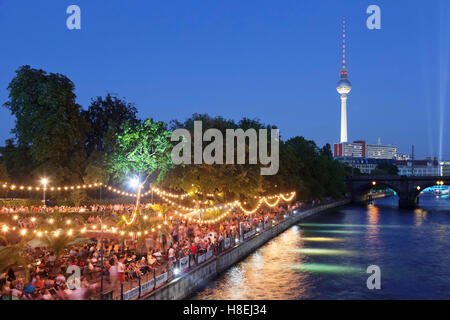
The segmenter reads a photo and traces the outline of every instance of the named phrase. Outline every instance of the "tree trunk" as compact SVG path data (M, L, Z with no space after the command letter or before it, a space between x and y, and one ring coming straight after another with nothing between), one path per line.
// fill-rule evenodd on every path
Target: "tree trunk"
M141 199L141 191L147 179L145 179L145 181L138 186L138 189L136 195L136 209L135 207L136 213L136 220L139 222L138 217L141 213L141 207L140 209ZM137 239L137 243L136 252L138 255L145 255L147 254L147 250L145 238L138 237Z
M137 216L139 213L140 215L140 211L141 195L141 190L143 186L143 184L140 184L138 187L137 193L136 196L136 208L135 208Z

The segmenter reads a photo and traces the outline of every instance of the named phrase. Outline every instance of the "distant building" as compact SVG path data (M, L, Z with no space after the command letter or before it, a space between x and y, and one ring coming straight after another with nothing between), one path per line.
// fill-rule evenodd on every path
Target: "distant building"
M411 176L413 168L414 167L414 176L438 176L445 175L450 176L450 161L438 163L437 159L429 160L414 160L414 165L412 160L379 159L344 156L338 156L334 158L341 163L344 163L351 167L358 169L364 174L371 174L373 170L377 168L378 165L383 164L389 164L397 166L399 170L399 175L404 176Z
M339 143L334 145L334 157L352 157L357 158L380 159L398 159L398 148L395 146L386 146L379 144L376 145L372 144L366 144L366 142L362 140L359 140L352 143ZM405 154L400 160L409 160L409 155L407 159Z
M419 176L441 176L441 168L437 159L433 160L397 160L395 163L399 170L399 175L406 176L412 176L410 175ZM414 174L412 173L414 169Z
M334 144L334 156L337 157L345 157L364 158L366 150L365 149L365 142L363 141L357 141L359 142L349 143L348 142L344 143Z
M440 175L443 176L450 176L450 161L442 161L440 164Z
M339 162L347 164L349 166L360 170L361 173L366 174L371 174L374 169L380 164L390 164L395 165L395 160L393 159L372 159L356 157L336 157L336 158Z
M412 157L408 154L398 154L396 158L396 160L410 160L411 158Z
M376 145L368 144L366 148L366 152L367 158L378 159L396 159L398 155L398 148L395 146L386 146L378 144Z
M362 140L358 140L360 141L354 141L354 144L361 145L362 149L362 156L360 157L365 158L366 158L366 142Z

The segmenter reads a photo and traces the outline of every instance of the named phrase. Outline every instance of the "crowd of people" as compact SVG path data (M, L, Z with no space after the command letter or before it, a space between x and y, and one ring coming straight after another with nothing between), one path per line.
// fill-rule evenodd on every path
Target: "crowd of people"
M0 275L1 299L12 299L54 300L63 299L100 299L101 285L103 292L112 291L120 298L120 284L124 284L145 276L153 277L172 269L179 259L190 255L194 264L197 263L195 257L212 250L217 253L225 249L225 238L238 239L241 232L245 233L253 229L282 220L284 215L305 205L301 203L296 204L263 209L256 213L251 215L236 213L216 224L203 224L191 223L186 220L171 224L169 233L158 232L145 239L145 253L138 249L138 239L124 239L110 235L104 237L102 250L101 244L98 234L87 235L91 241L66 249L59 258L46 247L36 247L26 246L26 257L29 280L25 283L25 269L18 267L11 268L5 273ZM134 208L130 206L94 206L84 208L91 211L99 211L99 208L112 212L123 212ZM103 269L103 287L100 277ZM12 209L3 207L1 212ZM103 265L101 257L103 253Z
M135 208L135 204L113 204L107 205L91 204L93 205L73 206L12 206L4 206L1 208L0 213L33 213L56 212L77 212L81 213L88 212L100 212L120 214L130 212ZM145 207L145 205L141 205L141 207Z

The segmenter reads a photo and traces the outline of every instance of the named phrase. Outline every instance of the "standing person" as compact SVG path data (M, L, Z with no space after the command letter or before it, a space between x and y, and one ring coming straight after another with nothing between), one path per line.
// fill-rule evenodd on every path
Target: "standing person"
M118 263L116 259L114 259L112 264L109 270L110 280L110 282L113 288L117 285L118 279Z
M125 264L124 266L125 258L123 257L119 260L118 264L117 269L118 267L118 276L120 283L123 283L125 280Z
M196 256L197 252L197 247L193 241L190 248L190 251L192 255L194 258L195 263L197 264L197 260Z
M179 239L177 230L175 227L172 232L172 238L174 243L177 243Z
M171 245L169 250L168 251L168 256L169 264L171 265L176 261L175 252L175 251L172 245Z

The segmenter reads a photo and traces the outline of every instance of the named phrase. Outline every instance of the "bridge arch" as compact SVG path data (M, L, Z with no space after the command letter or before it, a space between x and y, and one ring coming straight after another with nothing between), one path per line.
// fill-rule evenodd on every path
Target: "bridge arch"
M444 184L438 185L437 183L427 182L429 183L424 183L420 185L417 186L421 188L419 190L416 186L416 188L417 189L413 190L413 194L414 200L417 200L421 193L425 190L431 187L440 186L445 186L450 187L450 185L448 184Z
M394 190L398 196L400 190L393 184L387 182L372 180L374 181L366 182L362 182L355 186L352 193L353 200L356 202L363 202L367 200L366 196L370 190L379 187Z

